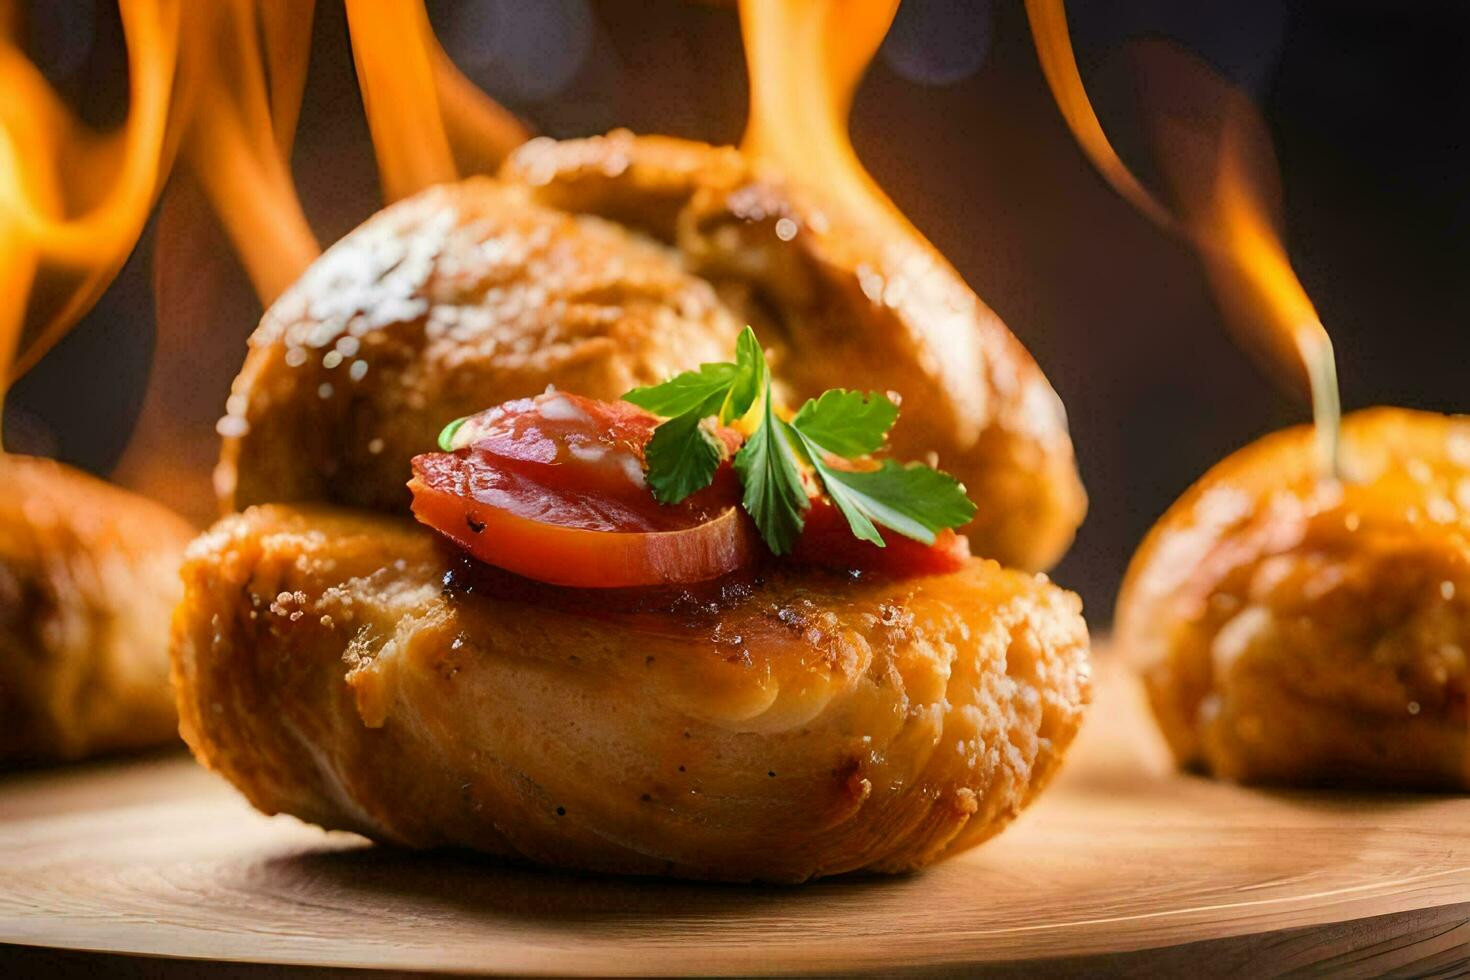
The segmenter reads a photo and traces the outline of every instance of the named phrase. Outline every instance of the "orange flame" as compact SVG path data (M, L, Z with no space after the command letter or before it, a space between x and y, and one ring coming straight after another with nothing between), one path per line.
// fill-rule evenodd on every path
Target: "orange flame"
M288 164L305 85L314 10L311 0L215 0L188 4L183 11L181 51L174 93L184 176L171 181L161 206L154 252L155 343L152 369L134 429L112 478L131 488L163 500L190 520L207 521L217 509L207 475L217 451L211 425L238 362L239 330L251 319L248 298L228 286L229 249L237 254L256 297L267 304L293 281L320 252L292 185ZM198 299L186 317L164 294L169 284L184 278ZM216 345L228 338L227 353L201 345L201 324L208 324ZM221 242L208 215L212 210L225 237ZM175 273L180 259L189 267L183 278Z
M1229 139L1215 187L1216 215L1209 223L1213 236L1201 236L1205 265L1228 314L1240 323L1263 325L1258 332L1266 348L1265 356L1280 364L1294 356L1305 371L1318 431L1319 452L1327 470L1337 475L1340 400L1332 341L1303 286L1293 270L1284 245L1273 224L1264 215L1241 162L1243 156L1229 150Z
M8 94L0 103L0 275L6 288L0 299L0 379L27 369L88 309L117 273L146 221L168 150L167 133L172 82L179 49L180 5L178 0L123 0L120 6L128 52L130 92L128 119L117 133L102 135L87 130L65 110L58 97L19 49L13 15L0 45L0 90ZM28 343L24 343L26 302L36 273L44 263L73 279ZM91 202L76 210L68 206L77 201Z
M436 97L432 59L425 42L429 29L426 13L418 0L347 0L346 7L361 91L378 160L384 194L390 201L405 197L429 185L455 180L457 174Z
M408 196L428 186L457 179L459 175L449 133L466 148L465 155L480 165L497 162L528 136L523 127L460 74L434 38L422 0L347 0L346 7L359 80L377 157L384 194L389 201Z
M953 292L939 298L961 279L945 258L908 219L861 164L849 137L848 123L857 87L897 14L898 0L740 0L739 6L750 85L750 111L741 149L749 156L771 164L820 204L828 204L850 221L848 227L865 235L876 253L884 291L897 284L920 283L933 301L932 314L916 321L920 341L943 379L963 391L985 367L985 354L967 316L953 315L974 294Z
M750 155L770 161L793 179L822 190L841 205L909 238L919 234L861 165L850 142L846 125L856 88L896 14L899 0L741 0L740 13L750 79L750 115L742 147Z
M1246 98L1198 61L1171 54L1169 63L1189 92L1208 92L1219 116L1212 172L1207 176L1193 152L1198 133L1163 119L1158 128L1168 136L1160 162L1181 203L1182 216L1177 216L1140 183L1118 156L1095 114L1080 77L1068 31L1063 0L1025 0L1041 67L1068 127L1102 176L1123 196L1156 222L1193 240L1229 323L1273 365L1300 364L1311 396L1321 457L1328 472L1336 475L1340 404L1332 342L1290 263L1285 246L1270 216L1268 183L1274 181L1276 168L1264 130Z
M119 0L129 68L130 99L127 120L115 133L93 133L75 119L19 47L21 11L16 0L0 0L0 228L0 403L8 383L35 364L96 301L121 268L137 239L178 152L195 177L230 238L261 301L269 304L320 252L295 193L288 164L305 85L314 10L313 0ZM459 74L432 34L422 0L347 0L354 54L386 195L395 199L434 182L456 179L459 169L490 169L528 135L518 122Z
M287 163L305 82L313 4L281 0L214 0L189 6L180 90L195 100L185 141L185 156L230 237L258 295L266 305L292 282L320 252L295 193Z

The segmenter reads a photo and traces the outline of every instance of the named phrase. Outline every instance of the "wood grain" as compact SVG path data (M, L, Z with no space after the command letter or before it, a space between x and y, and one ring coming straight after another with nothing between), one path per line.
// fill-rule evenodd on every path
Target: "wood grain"
M714 886L550 873L454 854L414 855L254 812L225 784L178 756L11 776L0 782L0 944L0 968L79 961L67 949L107 952L107 973L127 973L128 954L202 960L385 970L584 974L948 971L987 966L1005 973L1041 968L1058 975L1118 975L1145 972L1262 975L1290 972L1456 974L1470 967L1470 798L1247 790L1174 774L1148 723L1135 686L1118 671L1104 670L1088 724L1060 782L1000 838L947 864L904 878L849 878L790 888Z

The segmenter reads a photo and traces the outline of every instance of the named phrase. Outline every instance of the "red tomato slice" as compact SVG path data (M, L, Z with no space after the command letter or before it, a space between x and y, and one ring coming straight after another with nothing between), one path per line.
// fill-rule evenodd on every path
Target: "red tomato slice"
M739 505L739 481L728 464L723 464L712 485L676 505L660 505L644 482L642 450L660 419L634 406L555 392L509 403L472 417L455 434L456 451L416 456L410 485L415 516L482 561L542 582L573 587L602 588L694 583L718 577L751 562L758 551L754 531ZM738 444L738 433L721 433L730 445Z
M475 449L515 462L570 467L578 478L596 478L604 468L611 479L597 481L620 487L630 482L614 466L602 467L588 464L611 462L624 466L635 462L641 468L642 450L661 419L629 403L600 401L562 392L549 391L539 397L510 401L466 419L454 433L454 446ZM620 456L614 462L604 458L612 452Z
M868 571L903 577L948 573L962 569L971 558L968 539L950 529L940 530L933 545L927 545L884 528L878 528L886 546L882 548L854 536L845 518L829 500L813 499L806 514L804 527L791 556L797 561L839 569Z

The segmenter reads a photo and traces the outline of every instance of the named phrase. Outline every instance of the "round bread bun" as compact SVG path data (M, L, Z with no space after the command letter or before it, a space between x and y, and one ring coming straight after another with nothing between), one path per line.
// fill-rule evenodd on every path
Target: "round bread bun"
M0 765L61 761L161 744L176 739L176 715L169 681L168 628L170 614L180 595L178 564L194 529L166 508L51 460L0 453L0 636Z
M1036 577L977 560L955 574L897 581L778 566L709 589L655 595L543 588L476 564L409 519L326 507L259 506L223 520L191 547L184 569L185 595L175 620L175 674L184 736L200 759L235 783L257 807L412 847L455 845L542 864L597 871L725 880L796 881L853 870L905 871L957 852L995 834L1047 783L1076 730L1088 695L1087 634L1077 598Z
M604 400L708 361L728 360L746 322L768 344L780 395L790 405L831 386L895 391L906 401L891 445L899 458L928 458L962 478L982 507L969 532L979 552L1032 568L1051 564L1070 540L1084 506L1059 401L1025 351L927 244L873 241L859 224L818 206L730 149L620 133L593 140L528 143L500 175L435 188L388 208L332 248L266 313L229 401L218 481L224 505L249 509L224 519L190 549L172 643L182 731L198 758L233 781L257 807L415 847L460 845L511 858L588 870L732 880L796 881L853 870L906 871L963 849L1000 830L1049 779L1075 732L1088 696L1087 635L1077 599L1040 578L976 559L957 573L899 580L768 562L716 584L672 591L557 590L480 565L408 518L408 465L450 419L553 386Z
M216 480L226 511L261 502L323 501L400 513L406 505L404 478L411 456L432 448L437 431L451 419L554 386L605 400L705 362L731 358L736 333L749 322L768 346L782 395L793 405L832 386L896 392L904 404L891 444L896 457L929 460L960 478L981 507L967 532L977 553L1023 569L1049 568L1068 546L1086 508L1060 402L1028 353L940 256L922 240L878 240L858 219L828 207L728 148L619 132L583 141L532 140L510 158L498 179L479 178L431 189L386 209L335 245L270 310L255 333L220 427L226 441Z
M1228 779L1251 783L1360 785L1428 789L1470 789L1467 652L1470 648L1470 419L1380 407L1347 416L1342 427L1341 482L1322 478L1312 430L1303 426L1267 436L1216 465L1164 515L1136 553L1120 595L1116 621L1116 644L1141 666L1156 717L1179 763Z

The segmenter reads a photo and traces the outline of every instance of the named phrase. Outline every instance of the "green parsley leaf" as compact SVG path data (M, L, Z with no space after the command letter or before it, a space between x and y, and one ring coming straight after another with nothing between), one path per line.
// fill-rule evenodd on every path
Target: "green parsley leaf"
M716 407L722 405L736 380L737 365L724 362L702 364L696 371L686 371L659 385L635 388L623 395L622 399L658 415L673 418L703 408L714 396L719 395Z
M872 543L881 548L886 547L886 543L873 523L864 512L860 504L849 495L844 487L829 477L833 470L827 465L822 448L793 426L792 430L800 445L804 459L811 465L828 496L847 520L850 528L856 537Z
M885 459L878 470L843 472L819 463L817 469L828 494L846 517L857 537L874 540L865 533L874 523L926 544L932 544L938 530L962 526L974 516L976 508L966 495L963 485L947 474L917 463L904 465Z
M834 455L851 459L874 453L882 447L885 438L898 416L898 407L884 394L877 392L865 393L843 389L833 389L824 392L817 398L806 402L791 421L792 426L813 442Z
M458 431L470 417L466 416L453 420L442 429L437 438L437 444L442 451L451 452L455 450L454 439Z
M659 385L634 389L622 397L627 401L668 418L656 430L645 451L649 483L660 503L676 503L710 484L725 454L724 444L702 422L712 417L723 425L746 416L755 405L761 407L758 422L733 461L743 484L742 503L773 553L789 554L805 524L804 514L810 504L802 476L801 464L809 464L825 491L858 538L884 547L880 526L931 545L940 529L961 526L972 518L976 508L954 478L919 464L902 465L885 459L876 470L850 471L832 467L828 457L859 458L879 451L896 420L899 407L883 393L835 389L806 402L788 424L776 414L769 367L753 330L748 325L737 338L735 362L708 363Z
M788 424L775 417L768 371L762 354L760 361L764 402L760 424L735 456L734 465L743 482L742 505L751 516L767 545L778 555L789 553L804 525L803 512L811 505L801 479L797 458L791 443L795 434Z
M659 502L665 504L677 503L710 484L725 454L725 444L702 425L703 419L716 413L726 394L719 390L710 395L704 403L658 426L645 448L648 482Z
M762 384L768 384L768 373L763 351L751 327L747 325L737 338L735 372L725 400L720 409L719 420L723 425L740 418L748 412L762 392Z
M657 499L664 504L676 504L711 483L725 452L723 443L700 423L711 415L723 424L745 415L758 397L766 370L764 356L752 329L747 326L736 340L736 362L709 362L659 385L632 389L622 398L651 412L669 417L655 431L645 451L649 483Z
M825 457L857 458L878 451L897 417L898 407L884 395L835 389L805 403L790 424L829 498L847 520L854 536L884 548L877 524L930 545L941 528L961 526L973 516L975 508L958 482L948 475L919 464L901 465L885 459L878 470L857 472L830 467Z

